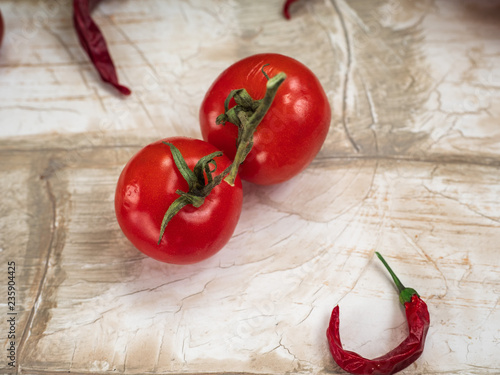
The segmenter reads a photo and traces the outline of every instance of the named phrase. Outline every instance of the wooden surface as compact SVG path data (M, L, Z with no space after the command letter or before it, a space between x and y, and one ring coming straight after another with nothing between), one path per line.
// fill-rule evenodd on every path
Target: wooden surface
M105 33L122 82L133 90L132 96L124 99L102 83L80 47L72 27L70 0L0 0L7 30L0 55L0 262L3 271L0 304L0 372L39 375L52 373L100 374L114 373L137 374L152 373L343 374L329 354L325 333L331 309L340 303L342 336L345 347L371 357L386 353L405 337L405 319L389 277L373 253L381 251L406 285L416 288L429 305L431 325L424 353L404 374L498 374L500 370L500 255L500 2L492 0L447 1L335 0L302 0L294 4L292 21L283 20L280 1L192 0L106 0L94 11L95 19ZM299 176L279 186L263 187L245 184L244 211L233 238L221 252L204 262L189 266L164 265L140 254L123 236L115 220L113 206L114 186L123 165L139 148L158 138L175 135L201 137L196 113L207 87L225 67L247 55L266 51L283 53L302 61L318 75L331 101L333 116L328 140L312 165ZM16 368L8 366L7 262L16 263Z

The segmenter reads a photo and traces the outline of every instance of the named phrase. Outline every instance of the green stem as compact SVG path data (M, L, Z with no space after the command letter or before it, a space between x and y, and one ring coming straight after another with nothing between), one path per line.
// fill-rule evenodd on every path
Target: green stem
M204 201L204 197L199 197L191 196L186 193L179 191L176 192L179 194L181 194L180 197L175 200L169 207L163 218L161 225L159 238L158 245L160 245L163 236L167 226L171 219L184 207L190 203L196 207L200 207Z
M404 306L405 302L410 302L412 298L412 296L416 294L418 297L418 293L412 288L406 288L402 283L382 256L379 252L374 252L381 261L390 274L400 294L399 296L400 300L400 301Z
M160 228L160 233L158 241L159 246L167 226L170 221L181 209L190 204L198 208L204 203L205 199L211 192L215 186L219 185L230 171L231 165L218 175L213 178L213 173L217 170L217 165L214 159L222 155L222 151L217 151L201 158L196 164L193 171L188 166L184 158L178 149L172 143L163 142L165 145L169 146L175 165L188 184L188 191L186 192L179 190L175 191L179 196L169 207L164 215ZM210 165L214 165L214 169L210 169Z
M400 293L406 288L401 282L397 276L385 260L380 253L376 252L375 253L380 260L381 260L385 267L388 271L393 279L394 283L395 283L397 288Z
M208 196L214 187L220 184L221 184L224 179L229 173L232 167L232 163L222 172L218 175L212 179L212 181L207 184L200 190L200 194L204 196Z
M236 112L237 120L234 121L239 128L237 149L235 157L228 175L225 180L228 183L233 187L239 167L243 162L249 153L253 145L253 136L257 127L265 116L271 106L272 103L280 86L286 78L286 74L282 72L271 78L264 73L268 80L266 86L266 92L264 98L249 104L245 103L238 108ZM247 93L243 91L243 97L246 98ZM232 112L230 118L235 116ZM235 96L235 92L229 95ZM219 123L225 120L218 120ZM253 105L258 102L258 106ZM229 117L225 114L223 116ZM238 94L242 92L241 90Z

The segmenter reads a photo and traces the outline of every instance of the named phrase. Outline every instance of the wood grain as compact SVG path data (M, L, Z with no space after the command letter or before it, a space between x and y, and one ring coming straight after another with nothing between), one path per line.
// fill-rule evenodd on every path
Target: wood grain
M80 47L71 26L71 1L1 1L0 5L7 29L0 55L0 139L0 261L6 271L8 261L16 261L16 368L10 368L5 354L0 357L0 372L37 375L72 372L78 374L143 373L342 374L328 352L325 333L331 309L340 303L341 333L345 346L372 358L392 348L405 336L405 321L390 279L372 253L382 252L405 284L418 290L429 306L432 323L423 356L403 374L498 374L500 263L497 246L500 241L500 130L500 84L499 3L494 1L399 0L296 1L291 22L281 18L281 1L107 0L96 9L95 19L105 33L122 81L134 92L125 100L101 82ZM114 188L121 169L134 152L155 139L173 135L200 137L197 121L199 105L208 86L225 67L246 55L266 51L280 52L301 60L318 75L332 104L333 118L327 141L315 161L301 175L281 185L266 187L245 184L244 211L232 240L221 252L204 262L186 267L159 263L139 253L123 236L114 218ZM0 302L2 349L9 348L6 295Z

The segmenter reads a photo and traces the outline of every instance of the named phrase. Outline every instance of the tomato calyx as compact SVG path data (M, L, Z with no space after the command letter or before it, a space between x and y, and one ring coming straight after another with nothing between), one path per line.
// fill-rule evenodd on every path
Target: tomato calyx
M179 190L175 191L179 196L169 207L162 220L158 244L160 244L166 228L170 220L184 207L190 204L198 208L204 203L205 199L216 186L220 184L229 172L232 164L221 173L214 177L213 175L217 168L217 164L214 159L224 154L219 150L203 157L197 162L193 170L190 169L180 151L171 143L162 142L169 147L175 164L182 176L188 184L188 191L186 192Z
M264 72L265 64L262 68L262 72L267 79L265 96L261 99L255 100L250 95L244 88L232 90L224 102L224 113L217 117L216 122L219 125L225 125L226 121L238 126L237 150L236 154L228 175L224 180L232 186L233 186L239 167L244 161L250 152L253 146L253 136L258 126L265 116L271 106L279 88L286 78L286 74L281 72L271 78ZM235 107L229 108L229 105L233 98L236 103Z

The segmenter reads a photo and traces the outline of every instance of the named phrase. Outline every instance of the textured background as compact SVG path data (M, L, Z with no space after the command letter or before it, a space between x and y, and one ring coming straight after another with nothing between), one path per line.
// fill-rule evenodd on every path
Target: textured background
M405 337L405 319L388 275L373 254L380 250L406 285L414 287L428 303L432 322L423 356L403 374L497 374L500 370L500 259L498 247L500 240L500 1L490 0L447 1L335 0L301 0L292 7L293 19L287 22L281 15L282 0L237 1L233 0L105 0L93 14L106 37L122 82L134 91L131 97L122 98L100 80L80 47L72 25L70 0L0 0L7 30L0 54L0 265L4 271L0 301L0 372L38 375L52 373L102 374L113 373L138 374L151 373L342 374L328 352L325 333L331 309L341 303L341 334L346 347L372 357L390 350ZM140 147L165 136L182 135L199 138L198 109L207 88L223 69L242 57L262 52L280 52L302 61L318 75L331 102L333 114L330 132L321 153L307 170L289 182L269 188L245 184L244 211L232 240L222 251L206 261L190 266L165 265L141 255L123 236L114 218L113 199L116 180L125 163ZM7 264L16 261L17 312L16 339L17 368L7 365Z

